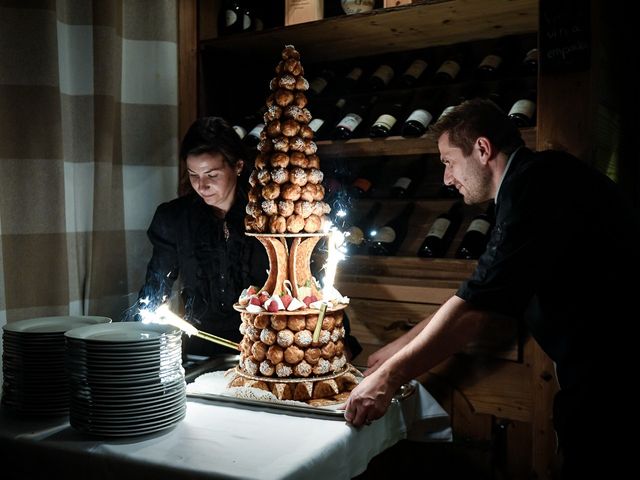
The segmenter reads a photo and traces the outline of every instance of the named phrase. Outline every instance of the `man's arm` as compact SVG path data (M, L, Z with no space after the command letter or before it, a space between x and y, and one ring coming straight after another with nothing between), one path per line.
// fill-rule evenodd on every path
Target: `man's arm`
M489 318L489 312L476 308L457 296L453 296L434 313L430 321L426 319L418 325L426 324L424 328L415 335L408 343L389 358L359 384L350 394L345 411L345 419L356 427L381 417L386 411L393 396L401 385L430 369L454 353L458 352L471 340L475 338Z
M406 345L418 335L426 326L436 313L430 315L415 325L401 336L381 348L369 356L367 360L367 370L363 372L366 377L376 371L383 363Z

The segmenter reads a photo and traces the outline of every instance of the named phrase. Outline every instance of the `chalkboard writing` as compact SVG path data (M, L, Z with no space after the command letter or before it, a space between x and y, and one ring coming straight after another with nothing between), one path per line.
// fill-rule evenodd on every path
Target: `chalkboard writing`
M540 6L540 68L542 72L577 71L588 69L590 65L591 46L590 41L590 18L589 3L581 0L542 0Z

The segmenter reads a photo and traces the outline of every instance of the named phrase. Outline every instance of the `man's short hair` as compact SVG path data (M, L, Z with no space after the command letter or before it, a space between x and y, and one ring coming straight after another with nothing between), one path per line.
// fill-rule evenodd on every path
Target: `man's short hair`
M491 100L476 98L463 102L439 118L437 122L430 127L429 136L437 141L443 133L448 133L450 144L461 149L464 155L468 156L472 153L474 142L480 137L486 137L497 150L508 155L524 144L519 130L509 117Z

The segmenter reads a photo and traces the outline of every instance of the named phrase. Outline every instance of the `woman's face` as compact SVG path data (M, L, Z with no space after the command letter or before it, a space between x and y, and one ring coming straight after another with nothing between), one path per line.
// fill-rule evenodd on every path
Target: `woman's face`
M190 181L193 188L203 199L205 203L226 213L231 207L233 203L237 183L237 179L242 169L243 163L241 160L233 167L228 164L220 153L205 153L197 155L189 155L186 160L186 165Z

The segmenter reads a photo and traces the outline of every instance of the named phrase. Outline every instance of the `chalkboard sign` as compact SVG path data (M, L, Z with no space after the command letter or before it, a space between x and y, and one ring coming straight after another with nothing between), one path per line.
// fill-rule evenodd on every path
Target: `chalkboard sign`
M540 5L540 72L560 72L579 71L588 69L590 65L591 46L590 41L590 3L582 0L541 0Z

